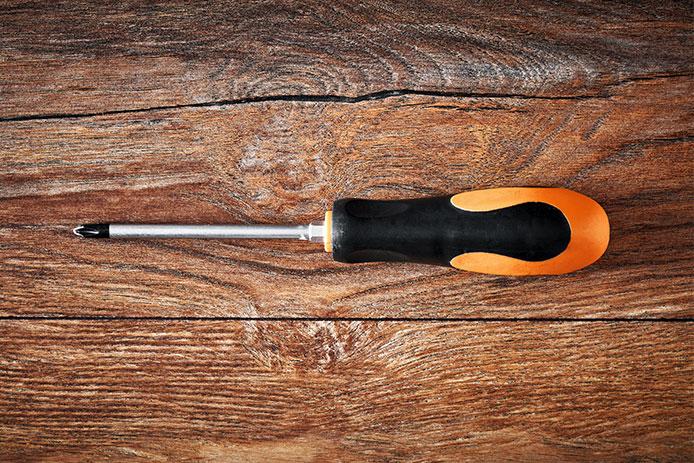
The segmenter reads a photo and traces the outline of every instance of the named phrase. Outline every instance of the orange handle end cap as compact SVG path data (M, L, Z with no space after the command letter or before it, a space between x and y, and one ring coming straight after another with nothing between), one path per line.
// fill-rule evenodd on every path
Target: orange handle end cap
M608 247L610 230L607 214L597 202L582 194L564 188L524 188L502 188L472 191L461 193L452 197L450 202L457 208L474 212L494 210L528 202L543 202L558 208L565 215L571 230L571 238L565 250L557 256L544 261L532 262L496 254L477 252L461 254L453 258L450 263L453 267L464 270L482 273L513 276L534 275L552 275L568 273L590 265L601 257Z

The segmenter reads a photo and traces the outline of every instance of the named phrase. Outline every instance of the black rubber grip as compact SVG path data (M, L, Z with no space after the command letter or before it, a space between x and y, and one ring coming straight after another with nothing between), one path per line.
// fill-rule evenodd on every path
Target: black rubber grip
M356 199L340 199L334 203L332 214L332 239L333 255L335 260L349 263L379 261L417 262L429 264L448 265L455 256L470 252L494 253L527 261L542 261L555 257L565 250L571 238L571 231L568 221L562 212L550 204L539 202L528 202L490 211L478 212L469 212L456 207L450 202L451 196L433 198L387 201Z

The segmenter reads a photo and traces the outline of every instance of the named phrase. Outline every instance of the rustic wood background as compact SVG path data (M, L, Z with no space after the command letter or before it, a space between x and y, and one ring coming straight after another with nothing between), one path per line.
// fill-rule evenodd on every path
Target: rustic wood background
M266 1L178 2L1 2L0 24L0 460L9 462L282 461L685 461L694 459L694 185L694 99L693 9L690 2L475 2L471 1L329 2ZM587 194L604 204L612 223L612 240L604 259L586 269L567 276L515 279L404 264L339 265L313 244L288 242L178 241L104 242L79 240L69 232L77 223L102 221L271 223L315 221L336 197L415 197L487 187L528 185L565 186Z

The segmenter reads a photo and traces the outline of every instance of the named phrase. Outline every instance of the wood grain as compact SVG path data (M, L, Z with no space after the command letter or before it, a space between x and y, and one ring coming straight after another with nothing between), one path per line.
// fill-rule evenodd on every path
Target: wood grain
M526 1L509 2L450 0L380 2L263 1L169 2L100 1L41 2L42 1L3 1L0 18L0 117L9 118L64 114L78 114L197 104L234 99L289 95L332 95L355 96L392 89L530 95L601 95L612 85L636 78L694 73L691 54L692 8L685 2L552 2Z
M651 79L622 85L606 98L466 98L403 96L358 103L270 102L66 119L4 123L0 149L4 154L0 170L0 286L0 312L6 315L66 315L149 316L519 318L637 318L692 317L694 251L692 230L694 222L692 81L691 77ZM612 229L611 245L601 261L575 274L558 277L516 279L466 273L450 269L403 264L344 265L335 262L316 245L289 242L153 241L110 242L78 240L69 229L83 222L301 223L318 219L337 197L397 198L449 193L484 187L531 185L570 187L596 199L607 209Z
M694 57L691 52L692 8L686 1L578 2L436 0L143 2L129 1L9 2L0 4L0 462L288 461L398 462L571 461L694 461L694 302L694 185ZM570 187L603 203L612 223L612 240L604 259L584 270L567 276L524 279L502 278L406 264L342 265L311 244L286 242L182 241L101 242L78 240L69 230L78 223L93 221L251 223L303 222L318 219L335 198L347 196L378 198L417 197L486 187L529 185Z
M694 403L692 350L694 331L689 323L495 323L297 322L27 321L3 321L0 364L0 458L5 461L357 461L685 461L693 459Z

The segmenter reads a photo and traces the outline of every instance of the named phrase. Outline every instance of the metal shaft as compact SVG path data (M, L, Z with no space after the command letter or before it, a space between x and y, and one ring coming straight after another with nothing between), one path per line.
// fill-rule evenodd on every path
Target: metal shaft
M101 237L98 230L102 227L107 227L107 233L103 233L103 237L116 238L185 238L208 239L290 239L307 240L317 242L322 242L325 234L324 222L318 222L305 225L197 225L175 224L107 224L85 225L76 228L73 232L84 237Z

